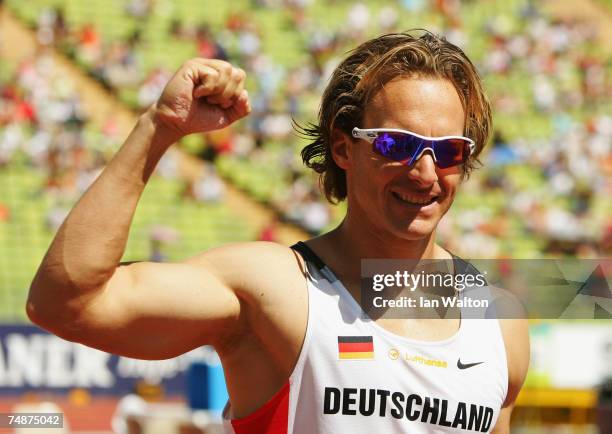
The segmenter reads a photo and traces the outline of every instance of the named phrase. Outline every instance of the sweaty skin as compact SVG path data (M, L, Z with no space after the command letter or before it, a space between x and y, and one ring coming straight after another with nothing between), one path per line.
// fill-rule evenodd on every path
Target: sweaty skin
M119 355L147 359L171 358L202 345L213 344L223 363L234 417L244 417L263 405L287 380L297 360L306 331L308 304L303 260L289 248L268 242L228 244L176 263L149 263L120 264L134 212L147 181L164 152L183 135L226 127L250 112L244 72L220 60L194 59L185 63L170 80L158 102L144 113L116 155L75 206L58 231L31 284L26 310L32 321L63 338ZM450 259L449 253L435 243L435 227L451 205L460 182L459 168L438 169L427 152L410 168L375 155L367 143L336 131L333 135L332 153L336 163L347 172L348 213L339 227L306 243L326 262L358 301L361 257ZM363 128L402 128L427 136L462 135L465 116L461 102L451 83L440 79L401 77L390 82L373 99L366 109ZM509 392L494 432L509 433L509 415L527 370L529 355L526 321L501 320L509 367ZM453 335L459 327L459 320L378 320L379 325L401 336L424 340L441 340ZM399 197L437 198L432 204L422 207L403 202Z

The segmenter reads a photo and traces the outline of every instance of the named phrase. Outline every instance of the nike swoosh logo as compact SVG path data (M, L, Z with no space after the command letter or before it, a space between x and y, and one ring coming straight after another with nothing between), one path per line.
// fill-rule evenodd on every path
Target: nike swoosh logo
M457 363L457 367L462 370L465 369L467 369L481 364L485 362L480 362L464 364L458 359Z

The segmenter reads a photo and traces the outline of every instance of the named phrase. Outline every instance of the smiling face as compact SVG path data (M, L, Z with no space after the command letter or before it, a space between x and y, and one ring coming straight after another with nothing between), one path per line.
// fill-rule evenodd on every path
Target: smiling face
M461 166L442 169L435 166L431 151L427 151L410 167L373 153L371 144L364 140L345 138L334 143L334 158L336 163L346 171L349 209L349 218L359 227L373 231L382 239L390 237L405 240L428 240L442 217L450 207L461 179ZM448 79L399 77L387 83L372 99L365 110L362 128L389 128L409 130L421 135L433 137L463 135L465 114L461 101L452 83Z

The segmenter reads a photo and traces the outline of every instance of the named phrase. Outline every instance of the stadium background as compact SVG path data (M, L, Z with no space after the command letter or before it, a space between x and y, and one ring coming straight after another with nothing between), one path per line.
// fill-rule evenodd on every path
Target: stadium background
M173 71L185 60L196 55L228 59L246 70L254 113L228 130L187 137L163 158L138 207L124 260L177 260L226 242L261 239L289 243L337 225L345 208L327 206L317 187L317 179L302 166L298 153L304 143L292 132L292 118L302 123L314 120L320 95L329 74L346 50L373 35L420 26L442 33L465 50L481 72L494 109L495 135L482 159L484 164L463 187L439 229L440 242L465 258L605 257L612 251L612 3L608 0L545 2L523 0L491 1L426 0L368 1L273 0L207 1L185 0L5 0L0 3L0 317L3 341L0 351L0 412L51 400L65 410L72 431L109 431L118 398L134 388L162 413L175 420L187 395L186 377L216 381L216 368L199 375L198 364L177 363L182 374L158 385L145 373L146 381L123 378L111 392L78 385L51 388L23 373L12 384L8 336L31 336L23 308L28 285L54 233L69 209L120 145L141 110L153 103ZM612 339L610 321L568 323L532 322L532 365L513 421L513 432L595 432L596 388L607 375L604 348ZM199 402L191 393L191 405L218 406L219 396ZM41 355L38 362L24 352L24 363L51 363ZM145 426L145 432L159 429L159 422ZM212 354L197 356L210 362ZM185 424L180 431L197 428Z

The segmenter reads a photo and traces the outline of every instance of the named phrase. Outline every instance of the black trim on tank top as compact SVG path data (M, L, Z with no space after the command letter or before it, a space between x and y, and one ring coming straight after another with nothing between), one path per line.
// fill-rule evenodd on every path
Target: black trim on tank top
M326 266L326 265L311 248L301 241L300 241L295 244L291 246L291 249L295 250L300 253L305 260L314 264L319 271L323 270Z
M304 243L301 241L290 247L298 252L302 256L306 263L307 267L310 266L314 267L316 272L330 282L334 282L338 280L338 279L333 272L318 256L311 248Z
M454 274L472 275L476 276L480 275L484 281L486 286L488 286L488 282L483 276L481 272L471 263L459 257L452 253L447 251L449 253L450 253L453 259Z
M300 241L289 247L292 249L300 253L305 260L312 263L320 272L324 272L324 270L327 266L317 254L307 245L304 242ZM451 255L453 262L454 274L462 274L477 275L481 274L472 264L457 256L447 250L447 252ZM334 280L338 279L334 274ZM488 285L488 283L485 279L485 284ZM333 274L333 270L329 271Z

